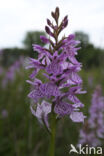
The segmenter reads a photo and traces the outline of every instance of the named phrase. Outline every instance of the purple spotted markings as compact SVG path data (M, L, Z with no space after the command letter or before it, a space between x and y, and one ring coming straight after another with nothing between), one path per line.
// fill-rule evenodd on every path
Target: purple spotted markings
M84 122L85 117L81 111L80 112L80 108L84 107L84 106L80 101L77 96L77 94L84 94L85 92L86 91L82 91L82 80L78 73L81 69L82 65L76 58L76 56L80 47L77 47L80 42L75 40L75 35L71 34L67 37L63 36L59 41L59 35L68 24L68 16L65 16L61 22L60 24L59 21L59 8L57 7L55 11L51 13L52 16L54 20L54 22L47 19L47 26L45 26L45 30L47 34L48 37L44 36L40 36L41 41L48 45L44 47L42 47L39 45L33 44L33 50L38 52L38 59L32 58L30 58L29 64L27 68L28 69L32 68L33 71L30 76L31 80L27 80L32 86L31 92L28 95L29 98L33 100L33 102L36 107L30 106L33 115L37 117L40 122L42 123L44 122L49 129L48 117L50 113L54 113L56 116L56 118L64 118L62 117L67 116L74 122Z

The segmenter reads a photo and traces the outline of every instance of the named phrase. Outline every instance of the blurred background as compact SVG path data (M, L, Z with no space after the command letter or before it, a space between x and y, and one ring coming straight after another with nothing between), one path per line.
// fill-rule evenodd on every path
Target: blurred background
M89 0L85 1L81 0L41 0L0 0L0 156L47 156L47 147L49 140L47 133L39 124L36 118L31 114L30 109L30 102L27 96L30 90L30 85L27 84L26 81L29 77L30 71L26 70L25 67L28 61L28 57L37 57L37 53L33 51L32 47L32 43L39 44L43 46L45 45L40 41L40 35L45 35L44 28L46 24L46 18L51 18L51 11L55 10L56 5L60 7L60 14L61 16L60 21L67 14L69 18L69 24L64 33L66 35L73 33L76 35L76 39L81 41L80 47L83 47L79 51L77 58L83 65L82 70L80 74L83 80L83 88L87 90L87 94L79 96L80 100L86 105L83 109L84 113L89 116L89 110L91 103L92 94L97 85L101 84L102 88L102 95L104 95L104 42L104 0ZM76 145L78 142L80 128L84 125L80 124L71 123L73 122L66 118L61 120L57 126L57 131L58 133L56 137L57 138L56 145L56 156L67 156L69 151L69 145L72 144Z

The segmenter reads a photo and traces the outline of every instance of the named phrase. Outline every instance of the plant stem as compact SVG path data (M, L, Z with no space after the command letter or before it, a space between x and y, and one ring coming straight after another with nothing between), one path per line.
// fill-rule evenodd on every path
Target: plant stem
M56 117L54 113L52 111L52 115L51 118L52 116L51 121L51 137L50 135L51 139L50 137L50 143L49 156L55 156L55 141L56 127Z

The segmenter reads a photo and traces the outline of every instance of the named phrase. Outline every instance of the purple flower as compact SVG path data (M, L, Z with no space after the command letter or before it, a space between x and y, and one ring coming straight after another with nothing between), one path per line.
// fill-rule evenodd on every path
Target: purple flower
M62 74L62 68L60 64L57 60L53 60L46 68L46 72L53 75L58 76L56 75Z
M83 146L87 144L88 145L94 147L98 147L96 146L101 145L101 143L99 139L97 138L93 132L92 130L90 133L85 133L85 131L81 130L80 131L80 139L79 144L83 145Z
M3 109L1 113L2 118L7 118L8 116L8 111L5 109Z
M104 138L104 114L103 116L104 112L104 97L102 97L101 92L101 87L99 86L98 85L92 97L92 104L89 110L90 116L90 118L88 122L91 128L95 128L96 129L96 133L98 137Z
M55 84L51 83L43 83L45 84L41 84L31 92L30 92L28 96L33 99L35 99L33 100L37 102L39 99L43 98L47 97L45 98L49 98L53 97L51 96L56 97L60 95L60 92L58 88Z
M20 71L20 67L24 66L23 65L24 58L22 56L18 59L20 60L15 61L14 64L13 64L9 67L5 73L2 83L2 87L4 88L8 85L7 84L14 82L16 75L17 72L22 75L22 73Z
M59 42L58 37L61 31L67 26L68 22L68 16L65 16L61 23L60 24L58 23L59 15L59 8L56 8L56 13L52 12L52 17L53 17L55 21L55 26L48 18L47 21L48 26L45 26L45 29L49 37L49 38L42 36L40 37L43 42L49 45L49 48L45 47L41 47L40 45L33 44L33 50L38 52L38 59L31 58L30 61L29 66L26 68L32 68L33 70L32 74L30 76L33 80L33 82L29 81L28 82L33 86L31 91L28 96L34 101L34 104L36 104L42 100L47 99L45 100L50 101L52 108L51 113L55 112L56 117L64 117L66 114L70 118L75 122L83 122L85 117L81 111L80 113L80 108L84 106L77 97L77 94L82 94L86 92L82 90L82 80L78 74L78 73L81 69L82 65L81 63L77 61L76 56L79 53L77 52L80 48L76 47L80 42L75 40L75 35L72 34L67 37L63 37ZM42 77L38 77L40 73L42 73ZM36 80L38 79L39 81Z
M41 38L42 42L47 43L49 43L49 39L44 36L40 36L40 40Z
M80 132L80 138L79 143L83 143L83 145L88 144L91 146L97 146L101 145L101 139L104 139L104 98L101 93L101 87L99 86L97 86L92 96L92 100L91 105L89 109L89 113L90 115L88 121L86 121L83 128Z
M84 122L84 118L85 120L86 116L84 116L82 112L72 112L70 116L70 118L71 118L73 122Z
M57 102L54 109L55 113L59 115L61 117L65 115L67 115L71 114L71 113L73 110L74 109L72 105L66 102L61 101L57 101Z
M46 125L49 129L48 119L48 115L51 111L51 104L45 101L41 101L43 102L40 104L38 102L37 106L36 111L34 110L32 106L30 107L32 114L38 118L39 122L43 124L44 121Z

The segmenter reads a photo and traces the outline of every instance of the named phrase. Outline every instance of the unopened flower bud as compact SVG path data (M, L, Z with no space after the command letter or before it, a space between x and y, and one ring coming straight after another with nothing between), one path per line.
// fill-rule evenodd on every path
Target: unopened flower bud
M57 20L59 17L59 9L60 8L56 7L55 13Z
M55 13L53 12L51 12L52 17L55 19Z
M40 36L41 41L45 43L49 43L49 39L46 39L48 38L44 36Z
M51 32L48 26L45 26L45 31L49 34L51 34Z
M47 24L50 26L51 26L51 22L48 18L47 20Z

